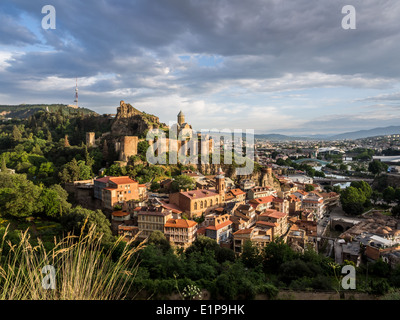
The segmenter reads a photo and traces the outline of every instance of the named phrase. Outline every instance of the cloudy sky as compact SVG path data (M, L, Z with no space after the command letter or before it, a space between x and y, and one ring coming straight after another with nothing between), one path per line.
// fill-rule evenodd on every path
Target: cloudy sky
M162 122L174 121L180 109L185 113L187 121L197 129L225 128L240 129L253 129L257 132L293 134L329 134L400 124L400 1L393 0L180 0L0 0L0 104L41 103L73 103L75 78L79 81L80 105L102 113L115 113L121 99L140 110L157 115ZM353 5L356 10L356 30L342 29L342 8L346 5ZM42 28L42 6L52 4L56 10L56 30Z

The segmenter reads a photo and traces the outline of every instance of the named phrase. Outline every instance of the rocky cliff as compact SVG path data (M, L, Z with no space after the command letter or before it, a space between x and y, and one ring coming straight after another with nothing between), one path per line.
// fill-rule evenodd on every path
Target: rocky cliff
M153 115L147 114L138 110L131 105L121 101L120 105L117 109L117 113L114 121L111 127L111 134L114 136L142 136L147 130L155 128L159 128L164 125L159 123L159 118Z

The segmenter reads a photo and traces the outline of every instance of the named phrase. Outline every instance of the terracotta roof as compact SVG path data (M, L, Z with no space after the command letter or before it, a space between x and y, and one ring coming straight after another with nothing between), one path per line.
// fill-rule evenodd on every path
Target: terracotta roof
M292 200L298 202L301 200L296 196L294 194L290 194L288 197Z
M188 198L193 199L198 199L211 197L219 195L213 190L199 189L197 190L188 191L184 192L180 192L180 194Z
M129 184L136 183L136 181L131 179L127 176L123 176L119 177L110 177L110 181L118 185L123 184Z
M262 214L259 216L266 216L278 219L281 218L285 217L288 214L275 210L267 210Z
M206 227L201 227L203 228L199 228L196 232L198 234L205 235Z
M110 181L118 185L121 184L131 184L136 182L136 181L129 178L129 176L124 176L118 177L106 176L108 177L104 177L96 179L95 181L106 183Z
M227 220L227 221L221 223L216 226L211 225L206 228L206 229L211 230L218 230L233 223L231 220Z
M238 188L234 189L231 189L230 191L234 196L243 195L241 194L245 194L247 193Z
M278 225L279 224L275 223L264 221L257 221L256 224L257 225L274 227L277 227Z
M165 208L171 210L172 210L173 213L181 213L183 212L180 207L179 207L176 205L171 203L167 203L164 201L160 201L161 205Z
M269 203L273 201L274 199L274 197L272 196L268 196L264 197L260 197L255 199L253 199L248 202L252 203L257 204Z
M284 200L280 198L276 197L273 197L273 202L277 202L281 203L285 201Z
M125 211L114 211L113 213L112 211L112 216L119 217L126 216L130 215L130 213Z
M109 181L110 177L108 176L104 177L96 179L95 180L95 181L100 182L107 183Z
M244 234L248 234L252 232L253 230L253 228L249 228L251 229L243 229L239 230L232 234L235 235Z
M166 228L170 227L171 228L189 228L193 227L198 224L196 222L192 220L178 219L170 219L166 222L165 226Z

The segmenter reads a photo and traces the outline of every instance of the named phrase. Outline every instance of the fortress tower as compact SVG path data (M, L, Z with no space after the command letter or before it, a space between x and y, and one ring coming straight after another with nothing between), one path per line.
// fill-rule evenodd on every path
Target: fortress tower
M120 144L120 161L125 161L127 162L131 156L137 155L138 136L124 136L121 141Z
M95 145L95 132L87 132L86 135L86 145L89 147L91 147Z

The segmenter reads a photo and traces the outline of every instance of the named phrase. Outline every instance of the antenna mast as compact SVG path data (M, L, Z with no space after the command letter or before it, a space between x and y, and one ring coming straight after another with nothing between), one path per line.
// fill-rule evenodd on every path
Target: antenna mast
M78 107L78 92L77 77L76 80L76 84L75 95L75 99L74 101L77 107Z

